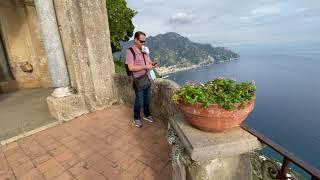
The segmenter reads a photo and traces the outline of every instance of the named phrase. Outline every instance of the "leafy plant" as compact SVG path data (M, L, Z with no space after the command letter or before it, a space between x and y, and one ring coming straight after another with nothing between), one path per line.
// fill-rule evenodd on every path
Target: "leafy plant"
M252 100L256 92L256 88L253 81L251 82L246 82L238 83L234 80L228 79L218 78L204 84L197 84L189 83L173 95L172 98L173 101L178 104L181 99L185 103L193 105L197 103L202 103L206 108L212 104L219 104L227 110L231 110L235 108L236 104L240 103L244 107L245 102Z
M134 26L132 22L132 18L138 13L128 7L127 8L127 4L125 0L106 0L107 9L109 25L111 40L111 45L112 51L113 53L119 51L121 51L122 47L121 49L120 41L127 41L133 36Z
M122 74L126 74L126 72L124 60L119 60L121 59L117 60L115 58L114 62L115 68L115 73Z

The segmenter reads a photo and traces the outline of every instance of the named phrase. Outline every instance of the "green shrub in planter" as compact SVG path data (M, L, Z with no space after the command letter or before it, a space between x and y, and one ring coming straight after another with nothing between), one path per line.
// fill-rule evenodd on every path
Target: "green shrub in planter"
M193 105L197 103L202 103L206 107L212 104L219 104L223 107L228 110L232 110L236 107L235 105L239 103L243 106L246 101L250 101L255 97L256 88L253 81L249 82L241 82L239 83L234 80L221 78L217 78L204 84L197 84L189 83L183 87L177 92L172 96L172 100L176 103L179 103L179 101L183 101L185 103Z

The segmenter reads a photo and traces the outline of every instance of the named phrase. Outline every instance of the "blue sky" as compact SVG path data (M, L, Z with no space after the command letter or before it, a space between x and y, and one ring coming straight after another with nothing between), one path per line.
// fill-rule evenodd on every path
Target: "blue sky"
M242 47L252 48L275 47L292 47L293 45L302 47L311 46L315 44L320 45L320 0L244 0L238 1L232 0L190 0L186 1L180 0L127 0L128 6L139 13L132 19L137 30L141 30L147 33L147 35L155 35L167 32L176 32L196 42L209 43L215 46L224 46L237 48Z

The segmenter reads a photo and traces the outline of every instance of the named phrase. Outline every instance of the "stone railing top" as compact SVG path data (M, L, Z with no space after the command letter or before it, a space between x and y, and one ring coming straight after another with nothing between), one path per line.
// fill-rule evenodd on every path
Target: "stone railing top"
M171 126L183 144L187 152L190 156L192 160L196 161L200 161L213 159L220 158L237 155L252 151L258 149L262 148L262 144L257 138L246 131L239 127L233 129L225 132L217 133L205 132L194 128L189 125L184 119L183 115L177 115L170 117L169 122Z
M162 84L167 87L175 90L179 90L180 88L180 86L175 82L171 80L161 78L157 78L154 82L158 84Z

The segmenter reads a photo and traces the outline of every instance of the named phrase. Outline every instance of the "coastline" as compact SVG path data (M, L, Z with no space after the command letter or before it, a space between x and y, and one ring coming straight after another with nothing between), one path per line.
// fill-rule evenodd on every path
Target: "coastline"
M196 68L207 66L217 63L222 63L234 61L239 59L235 58L233 59L222 61L206 63L199 64L197 65L193 65L186 67L177 67L177 65L170 66L166 67L159 67L154 70L161 76L164 76L174 73L182 71L184 71Z
M161 67L156 68L157 73L161 76L163 76L167 75L181 71L184 71L200 67L202 67L202 65L193 65L186 67L176 67L176 64L175 66Z

